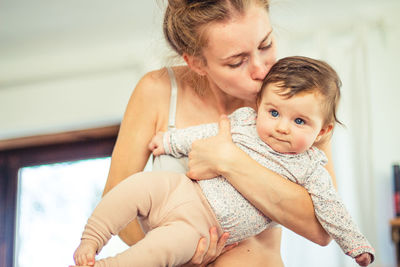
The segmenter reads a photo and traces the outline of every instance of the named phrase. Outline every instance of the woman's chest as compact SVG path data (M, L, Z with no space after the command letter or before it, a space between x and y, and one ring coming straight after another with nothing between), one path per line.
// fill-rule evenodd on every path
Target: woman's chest
M177 128L184 128L196 125L218 122L220 115L216 107L211 103L204 100L193 97L183 97L178 99L176 108L176 112L175 119Z

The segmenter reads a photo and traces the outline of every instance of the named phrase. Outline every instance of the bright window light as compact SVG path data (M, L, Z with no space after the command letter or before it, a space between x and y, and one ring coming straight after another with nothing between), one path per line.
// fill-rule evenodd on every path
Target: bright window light
M15 242L14 266L22 267L39 266L47 267L73 265L73 254L79 242L85 224L101 197L108 173L110 162L110 158L93 159L21 168L19 174L17 208L17 220ZM118 237L113 237L100 253L99 258L112 256L128 248Z

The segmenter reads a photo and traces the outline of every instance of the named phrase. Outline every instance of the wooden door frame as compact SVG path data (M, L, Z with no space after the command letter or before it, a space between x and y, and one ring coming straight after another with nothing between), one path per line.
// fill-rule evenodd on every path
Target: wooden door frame
M18 173L20 168L24 167L85 159L111 156L119 129L119 125L115 125L106 127L68 132L13 139L5 140L0 140L0 267L8 267L13 266L16 223L16 205L18 185Z

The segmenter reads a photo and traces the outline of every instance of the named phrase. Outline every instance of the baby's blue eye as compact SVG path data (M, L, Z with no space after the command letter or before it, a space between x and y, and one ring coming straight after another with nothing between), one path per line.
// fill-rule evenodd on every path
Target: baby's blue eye
M271 110L270 113L273 117L278 117L279 115L278 111L274 110Z
M305 124L305 121L304 120L300 118L296 118L295 121L295 123L301 125Z

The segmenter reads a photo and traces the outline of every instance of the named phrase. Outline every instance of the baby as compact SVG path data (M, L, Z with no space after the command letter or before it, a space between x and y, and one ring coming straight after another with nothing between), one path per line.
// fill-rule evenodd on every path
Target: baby
M105 195L89 219L84 231L81 243L74 254L74 258L77 265L93 264L97 266L173 266L180 265L190 260L195 251L199 237L208 236L208 229L214 225L218 225L218 233L226 232L230 234L227 244L238 242L276 225L253 206L222 177L195 182L180 174L165 172L138 173L126 179ZM289 57L280 60L273 66L265 79L257 101L257 112L251 108L240 108L230 115L232 139L238 146L261 164L288 179L305 187L310 194L313 202L316 216L324 228L335 240L346 254L354 258L359 265L367 267L374 259L374 250L366 239L360 232L343 205L324 166L327 160L323 152L313 146L329 137L337 119L336 111L340 96L340 81L335 71L324 62L303 57ZM178 157L185 156L189 153L192 141L216 135L218 131L218 125L214 123L160 133L155 136L149 145L155 155L168 154ZM112 257L94 262L94 257L111 237L137 216L142 217L145 227L150 230L145 238L122 253Z

